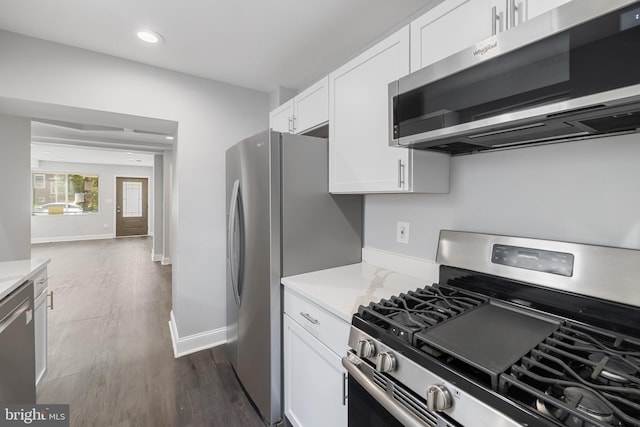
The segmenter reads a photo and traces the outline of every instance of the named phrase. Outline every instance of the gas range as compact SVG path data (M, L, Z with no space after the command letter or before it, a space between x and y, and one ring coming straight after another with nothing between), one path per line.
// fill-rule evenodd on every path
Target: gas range
M439 283L362 306L353 318L349 342L350 351L343 364L350 374L349 425L396 425L388 421L376 423L374 414L383 411L382 419L394 420L399 425L443 427L476 426L533 426L617 427L640 426L640 291L635 289L640 282L640 251L472 233L442 231L440 237L437 260L441 265ZM365 422L356 418L364 415L372 418ZM357 393L369 395L360 400Z

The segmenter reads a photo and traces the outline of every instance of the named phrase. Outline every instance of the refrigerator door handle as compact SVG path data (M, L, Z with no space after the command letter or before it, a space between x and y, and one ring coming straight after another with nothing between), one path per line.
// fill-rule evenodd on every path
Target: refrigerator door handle
M236 223L237 210L240 186L240 180L235 180L232 190L228 223L227 247L228 255L229 271L233 295L237 305L240 306L240 300L237 281L238 279L238 268L234 262L235 255L234 234Z

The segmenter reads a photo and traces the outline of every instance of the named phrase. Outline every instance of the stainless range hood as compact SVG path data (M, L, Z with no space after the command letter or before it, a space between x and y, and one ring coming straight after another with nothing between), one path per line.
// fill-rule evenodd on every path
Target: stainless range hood
M638 131L640 125L640 2L625 0L574 0L558 8L389 84L390 145L433 150L457 154L616 133Z

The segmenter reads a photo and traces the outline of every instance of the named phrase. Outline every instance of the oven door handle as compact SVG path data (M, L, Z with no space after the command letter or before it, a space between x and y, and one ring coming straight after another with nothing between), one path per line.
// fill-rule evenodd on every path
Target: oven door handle
M424 427L427 425L410 412L399 405L381 389L374 384L348 357L342 357L342 364L348 372L367 392L372 397L388 411L393 416L402 424L406 427Z

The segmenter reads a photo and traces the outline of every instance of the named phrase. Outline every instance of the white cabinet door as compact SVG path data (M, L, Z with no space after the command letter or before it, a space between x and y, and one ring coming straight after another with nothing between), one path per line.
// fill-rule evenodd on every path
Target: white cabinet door
M293 99L283 104L270 112L270 128L275 131L289 133L293 133Z
M527 5L528 17L530 19L562 5L569 2L571 0L519 0L521 1L525 1Z
M284 376L285 414L291 423L296 427L346 427L348 423L346 395L347 387L346 383L347 375L341 364L341 359L327 347L303 329L300 325L285 314L283 318L284 336Z
M408 180L399 174L406 169L409 156L409 150L389 146L388 84L409 73L409 27L407 26L333 72L329 75L330 92L329 115L330 124L329 131L330 172L329 185L330 192L337 193L395 192L408 190L408 185L400 185Z
M293 130L295 134L303 133L320 125L328 121L328 106L329 102L328 85L329 78L326 75L324 78L303 91L294 98Z
M442 3L415 20L411 24L411 72L415 71L469 47L492 35L491 12L490 0L450 0Z

